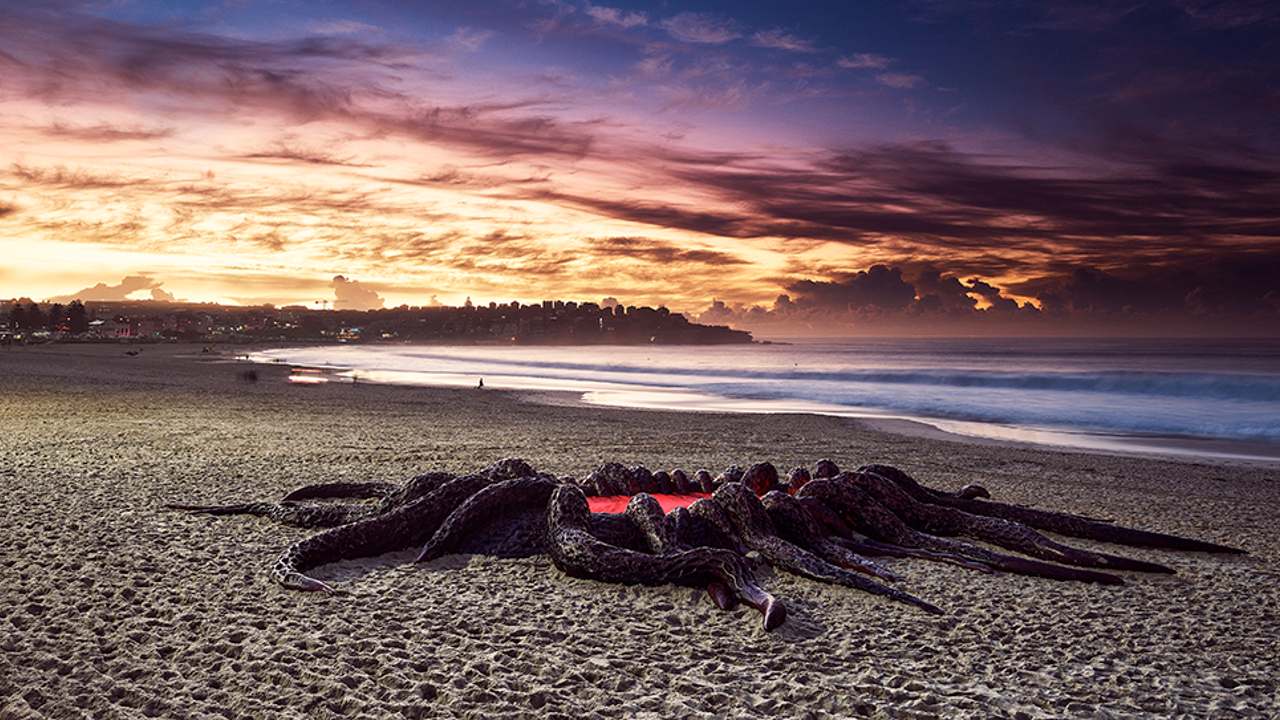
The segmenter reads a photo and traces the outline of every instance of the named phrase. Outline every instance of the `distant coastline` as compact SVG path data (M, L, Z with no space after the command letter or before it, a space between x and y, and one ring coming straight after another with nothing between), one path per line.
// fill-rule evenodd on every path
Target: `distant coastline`
M548 300L537 304L493 303L483 306L405 306L383 309L316 309L299 305L250 307L156 301L41 303L22 299L0 302L5 314L0 319L0 343L89 342L185 342L215 344L285 343L304 344L400 343L467 345L699 345L746 344L754 342L751 333L723 326L698 324L661 306L657 308Z

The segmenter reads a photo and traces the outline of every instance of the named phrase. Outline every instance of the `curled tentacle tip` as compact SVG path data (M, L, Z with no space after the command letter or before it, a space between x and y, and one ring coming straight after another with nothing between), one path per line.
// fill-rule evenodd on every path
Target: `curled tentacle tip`
M785 621L787 616L785 605L780 601L775 598L771 598L766 602L763 612L763 626L766 631L771 631L782 625Z
M712 583L707 586L707 592L715 605L722 610L732 610L737 604L737 599L732 593L727 586L722 583Z
M298 575L284 579L280 583L285 587L291 589L309 592L322 592L326 594L349 594L345 591L341 590L321 581L299 574Z

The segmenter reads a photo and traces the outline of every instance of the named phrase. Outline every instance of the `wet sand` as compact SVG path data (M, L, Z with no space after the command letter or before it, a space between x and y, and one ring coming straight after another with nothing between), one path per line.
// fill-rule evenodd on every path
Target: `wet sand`
M831 417L692 414L544 404L500 392L338 384L301 386L284 383L285 367L259 367L259 383L238 382L235 363L209 362L194 348L151 346L130 358L117 346L47 346L0 351L0 717L271 717L905 717L1273 717L1278 709L1274 638L1280 626L1280 469L1270 465L1094 455L898 434ZM307 533L254 518L189 517L160 510L161 503L272 499L301 484L328 481L399 481L427 469L472 470L513 454L552 472L581 474L606 459L658 468L713 468L768 459L783 468L830 457L845 466L887 461L943 489L980 481L1002 500L1111 517L1122 523L1245 547L1247 558L1122 548L1121 552L1176 567L1176 577L1131 575L1119 589L1000 575L913 560L890 563L907 577L901 586L949 610L940 618L855 591L779 574L767 581L792 611L786 626L766 634L753 611L720 612L699 592L677 587L624 587L566 578L544 558L513 561L453 555L422 567L406 564L412 552L321 568L316 575L341 584L351 594L330 597L284 591L265 575L280 549Z

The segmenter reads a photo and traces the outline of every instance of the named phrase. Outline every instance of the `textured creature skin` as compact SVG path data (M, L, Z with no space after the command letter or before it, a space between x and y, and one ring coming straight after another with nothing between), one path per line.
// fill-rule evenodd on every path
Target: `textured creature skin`
M1173 573L1173 569L1157 564L1073 548L1049 539L1030 527L1014 521L963 512L947 506L918 502L893 482L873 472L865 471L837 476L836 482L853 482L911 526L933 535L946 536L963 535L1044 560L1078 566L1144 572Z
M897 547L916 548L940 554L950 559L980 563L999 570L1056 579L1088 581L1114 585L1123 584L1123 579L1113 575L1029 560L994 552L977 546L915 530L893 512L875 500L862 488L852 483L840 481L836 478L811 481L800 493L802 497L813 498L831 508L860 532L882 543Z
M400 487L395 485L386 483L355 483L337 482L304 486L288 494L280 502L293 502L310 499L342 498L349 499L372 498L380 499L392 494Z
M715 478L706 470L660 472L608 462L581 481L539 473L522 460L508 458L478 473L460 476L438 471L417 476L400 487L382 483L329 483L298 488L281 501L218 506L174 505L170 508L208 515L253 515L300 527L328 529L289 546L272 567L272 578L289 589L336 592L334 588L304 573L324 564L421 546L419 562L458 552L514 557L548 554L556 566L569 575L611 582L642 584L676 583L705 588L716 606L727 609L741 602L761 611L765 629L777 627L786 617L785 606L761 586L755 574L756 558L799 576L854 588L936 614L944 611L924 600L879 581L898 581L900 576L866 556L919 558L952 563L983 572L1005 571L1062 580L1122 584L1122 577L1088 568L1172 573L1161 565L1074 548L1042 535L1037 529L1118 543L1215 552L1242 552L1221 545L1122 527L1096 519L977 499L991 496L975 484L952 494L928 488L898 469L878 464L845 474L830 460L820 461L812 471L796 467L782 484L771 463L729 468ZM674 491L709 492L710 496L667 514L649 493ZM590 513L587 495L633 495L623 514ZM962 535L1038 558L1019 557L952 538ZM312 505L313 500L350 500Z
M892 481L919 502L943 505L972 514L1005 519L1043 530L1069 536L1131 546L1162 548L1174 550L1237 554L1243 554L1243 550L1227 546L1165 534L1123 527L1093 518L1002 503L979 501L976 497L990 497L989 493L977 486L982 495L966 494L951 496L923 486L906 473L894 467L882 465L863 466L859 471L868 471Z
M766 494L761 501L774 525L783 537L802 547L810 548L813 552L834 565L857 571L888 581L899 581L900 577L879 564L860 556L848 548L827 538L816 521L806 513L799 500L783 492L775 490Z
M166 508L208 515L250 515L268 518L285 525L304 528L332 528L352 523L374 515L377 511L373 507L358 505L303 505L290 501L275 503L269 502L249 503L215 506L168 504Z
M761 611L765 630L772 630L785 621L786 611L782 603L761 588L746 563L737 555L729 551L713 548L696 548L653 555L624 549L604 543L590 533L589 510L585 495L576 486L560 485L553 491L548 508L547 525L550 554L555 565L568 575L618 583L656 585L669 583L704 585L709 581L717 581L730 588L745 602Z
M726 510L725 514L735 533L745 546L760 553L773 565L811 579L860 589L914 605L934 614L944 614L941 609L909 594L884 585L829 563L812 553L781 538L774 527L768 512L757 496L741 483L732 482L721 485L711 500Z

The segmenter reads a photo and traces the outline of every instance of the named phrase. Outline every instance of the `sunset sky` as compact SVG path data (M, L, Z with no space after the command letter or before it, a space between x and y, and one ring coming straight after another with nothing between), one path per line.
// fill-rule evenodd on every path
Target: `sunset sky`
M356 307L616 297L628 304L661 304L718 322L840 332L1159 332L1277 334L1280 321L1280 6L1273 2L1189 0L1057 4L1010 1L595 3L552 0L438 2L257 0L16 3L0 2L0 297L121 297L280 304L334 301Z

